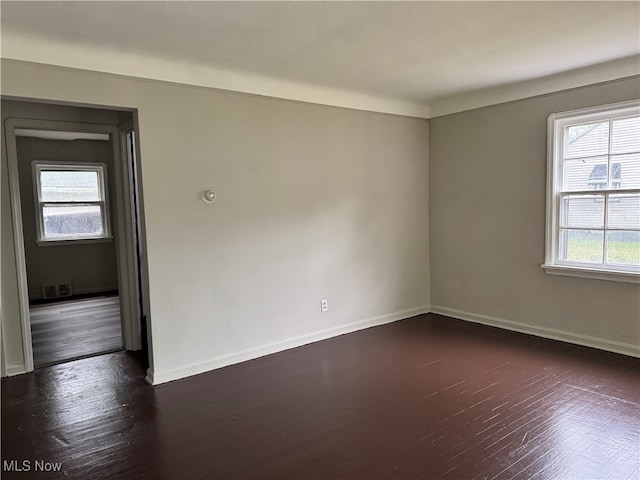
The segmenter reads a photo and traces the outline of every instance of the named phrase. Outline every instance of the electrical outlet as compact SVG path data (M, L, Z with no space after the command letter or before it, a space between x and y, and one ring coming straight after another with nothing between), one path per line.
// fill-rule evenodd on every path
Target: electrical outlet
M321 299L321 312L327 312L328 310L328 303L327 299L323 299L322 301Z

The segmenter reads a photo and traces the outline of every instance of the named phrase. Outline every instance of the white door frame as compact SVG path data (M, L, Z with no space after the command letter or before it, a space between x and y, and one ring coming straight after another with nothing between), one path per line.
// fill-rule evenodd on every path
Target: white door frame
M21 204L15 130L22 128L27 129L109 134L114 158L116 184L116 198L112 200L114 204L115 220L115 237L117 257L118 285L121 312L123 345L126 350L139 350L141 346L139 323L140 316L137 299L137 290L135 272L135 251L132 247L134 240L132 231L133 221L131 214L131 197L128 186L130 185L130 169L125 166L129 159L121 155L120 142L120 131L116 125L95 124L18 118L10 118L5 121L5 134L7 150L9 190L10 195L17 275L19 309L23 343L24 364L26 372L33 371L34 367L29 310L29 304Z
M139 156L137 135L133 117L119 124L121 156L123 160L123 168L127 169L129 180L128 188L129 202L129 216L131 221L128 222L132 230L129 245L132 251L139 256L137 263L134 258L132 271L135 277L130 277L140 281L135 282L136 294L136 299L142 298L142 305L139 305L140 322L149 317L148 270L146 252L142 247L146 245L144 223L142 216L143 205L142 200L142 191L140 183L141 174L137 160ZM128 136L133 132L134 140L133 145L128 143ZM134 195L137 200L137 206L134 201ZM149 334L149 328L146 333Z

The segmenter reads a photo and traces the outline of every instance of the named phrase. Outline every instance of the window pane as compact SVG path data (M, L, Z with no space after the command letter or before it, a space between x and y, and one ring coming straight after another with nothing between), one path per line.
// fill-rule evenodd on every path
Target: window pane
M621 228L640 229L640 194L613 194L609 196L607 226L611 228Z
M612 153L623 153L636 152L640 151L640 117L632 117L612 121Z
M568 227L591 227L602 228L604 225L604 195L591 195L587 196L571 196L563 198L561 213L561 226Z
M560 234L560 249L559 254L560 260L573 262L586 263L603 263L603 246L604 232L595 230L571 230L561 229Z
M53 202L62 201L67 202L98 201L102 200L100 196L99 180L97 171L73 171L45 170L40 172L41 195L40 199L44 202Z
M43 212L44 234L46 239L83 238L103 237L104 233L104 229L102 221L101 208L99 205L90 205L88 206L43 206Z
M595 156L607 154L609 150L609 121L571 126L565 128L565 158L573 158Z
M628 155L613 155L611 158L611 184L613 189L631 189L640 188L640 154L632 154Z
M607 262L615 264L634 266L640 266L640 232L636 231L609 231L607 234Z
M608 178L607 171L607 156L588 159L572 160L565 160L563 163L563 191L594 190L606 190Z

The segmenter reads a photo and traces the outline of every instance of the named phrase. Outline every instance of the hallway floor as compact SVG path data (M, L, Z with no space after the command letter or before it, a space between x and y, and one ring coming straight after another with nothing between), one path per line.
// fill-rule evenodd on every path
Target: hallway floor
M102 296L83 299L78 299L30 306L31 333L34 356L34 364L36 368L94 355L122 350L122 341L119 296Z

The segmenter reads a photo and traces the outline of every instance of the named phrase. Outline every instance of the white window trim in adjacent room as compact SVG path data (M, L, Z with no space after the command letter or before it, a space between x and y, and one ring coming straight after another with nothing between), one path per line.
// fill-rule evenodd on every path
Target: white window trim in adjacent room
M104 242L112 241L110 223L107 184L107 166L103 163L65 163L37 160L32 162L36 219L37 245L42 246ZM43 208L49 205L84 205L99 206L102 219L103 231L102 235L84 236L47 237L44 226ZM51 171L51 170L97 172L100 199L95 201L62 201L56 202L42 201L41 171Z
M609 120L638 115L640 114L640 100L619 103L553 114L548 117L548 148L545 261L542 267L548 274L561 275L636 283L640 283L640 268L605 264L580 263L561 260L559 254L560 232L560 219L561 197L569 193L573 195L588 194L605 194L608 200L608 193L640 193L640 189L626 189L563 192L563 172L564 138L565 127L575 124ZM609 149L606 156L610 159L611 155L611 135L609 135ZM606 215L607 208L605 206L605 223L604 227L605 235L607 230Z

